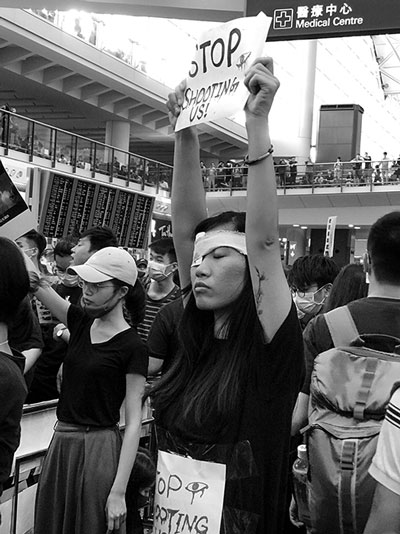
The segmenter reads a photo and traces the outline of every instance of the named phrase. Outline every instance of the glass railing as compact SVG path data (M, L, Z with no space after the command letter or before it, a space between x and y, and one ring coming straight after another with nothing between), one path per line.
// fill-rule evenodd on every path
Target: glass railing
M127 187L132 186L136 189L153 188L155 194L170 195L172 180L172 166L89 139L33 120L0 108L0 144L6 157L11 150L27 154L29 161L39 164L41 159L47 160L47 165L68 172L91 176L93 179L98 174L106 175L111 183L116 179L122 179ZM372 161L369 168L365 168L365 162L361 163L361 168L354 162L343 162L338 169L336 162L320 163L292 164L286 160L282 164L282 158L274 158L275 171L277 188L285 194L296 193L310 193L319 192L323 189L333 189L337 192L347 191L357 187L363 190L379 190L380 186L391 185L400 186L400 161ZM203 184L207 193L222 192L232 195L236 192L245 190L247 186L247 166L241 161L236 160L202 167Z
M76 173L86 171L91 177L95 178L97 173L107 175L111 183L116 179L122 179L127 187L134 184L143 190L147 187L154 188L156 193L163 191L170 192L172 180L172 169L170 165L107 145L33 120L4 109L0 109L0 145L4 150L4 155L7 156L10 150L21 152L28 155L29 161L39 163L38 157L47 161L47 165L67 172Z
M354 162L342 162L341 168L336 168L335 162L298 164L294 165L282 164L278 158L274 162L277 189L286 193L298 191L314 193L322 188L336 188L336 192L341 192L350 188L360 187L371 191L384 185L400 185L400 161L372 161L369 168L365 168L365 162L361 164L364 168L356 168ZM202 168L203 183L206 191L211 192L232 192L246 189L248 168L242 163L228 163Z

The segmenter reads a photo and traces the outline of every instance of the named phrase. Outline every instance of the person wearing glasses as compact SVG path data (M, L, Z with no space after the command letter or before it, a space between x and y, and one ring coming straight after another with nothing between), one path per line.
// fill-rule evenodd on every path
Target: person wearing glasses
M77 275L82 292L81 307L71 304L58 295L47 282L34 273L31 274L31 284L35 294L70 331L70 338L64 364L63 378L57 410L58 423L44 462L38 488L35 513L35 534L104 534L108 530L119 530L121 534L125 533L126 506L125 493L140 438L142 400L148 364L147 349L136 332L124 319L123 306L131 310L142 300L144 291L138 279L135 261L127 251L113 247L106 247L93 254L83 265L70 267L67 272ZM123 442L118 426L121 406L125 398L125 428Z

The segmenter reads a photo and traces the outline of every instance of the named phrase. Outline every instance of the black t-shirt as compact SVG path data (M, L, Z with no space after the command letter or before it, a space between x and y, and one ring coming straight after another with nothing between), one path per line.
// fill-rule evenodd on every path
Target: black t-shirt
M241 409L227 423L222 434L211 436L220 422L210 413L210 420L200 429L193 423L183 422L181 416L182 400L179 395L163 413L156 414L156 420L159 426L177 439L176 443L183 443L188 453L194 458L218 461L222 445L237 444L227 459L227 479L224 502L224 510L241 510L240 514L245 514L252 526L247 530L248 534L283 534L284 519L287 513L286 498L289 461L289 449L292 412L304 375L304 362L301 330L293 303L290 312L271 342L260 346L248 362L248 371L242 378L241 389L243 393L240 405ZM199 447L210 452L211 456L197 454L199 450L198 444L208 440L213 446ZM228 521L224 526L227 532L233 532ZM219 339L216 343L221 347L224 341ZM215 452L217 457L211 455Z
M59 393L57 387L57 374L67 352L68 344L62 340L53 338L53 330L56 323L51 323L42 329L44 344L42 352L34 367L33 377L29 387L29 392L26 403L34 403L59 398ZM79 305L82 292L80 286L68 287L61 283L57 283L53 287L57 293L72 304Z
M71 334L67 355L64 361L63 380L57 414L59 420L68 423L106 427L115 425L119 421L121 405L125 397L126 387L126 374L138 374L146 377L148 365L147 348L133 328L128 329L115 335L107 342L92 344L90 337L90 330L93 320L78 307L71 305L68 311L68 327Z
M181 297L163 306L156 315L150 330L147 341L149 356L163 360L162 372L165 373L169 368L179 348L179 340L178 327L184 310Z
M348 307L355 323L359 334L384 334L396 337L400 337L400 299L395 299L376 297L368 297L348 303ZM303 334L306 365L306 377L301 391L309 396L310 390L310 384L314 361L317 355L333 347L333 344L325 318L323 313L314 318L307 326Z
M37 318L32 308L29 297L26 297L21 301L16 314L9 328L9 343L12 348L22 352L34 348L43 348L43 341L40 326Z

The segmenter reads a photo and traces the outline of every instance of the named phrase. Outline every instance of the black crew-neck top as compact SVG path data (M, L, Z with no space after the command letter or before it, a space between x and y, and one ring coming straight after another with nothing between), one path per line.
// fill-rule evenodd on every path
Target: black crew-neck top
M133 374L147 376L148 361L147 348L133 328L122 331L105 342L92 344L90 337L90 328L94 320L78 307L71 305L68 311L68 325L71 335L68 347L68 351L64 361L63 380L57 411L58 419L62 422L92 426L107 427L117 424L120 417L120 409L126 393L126 374Z

